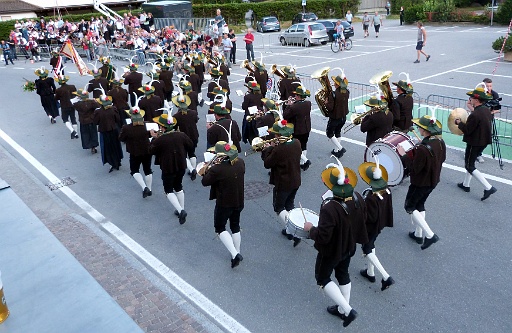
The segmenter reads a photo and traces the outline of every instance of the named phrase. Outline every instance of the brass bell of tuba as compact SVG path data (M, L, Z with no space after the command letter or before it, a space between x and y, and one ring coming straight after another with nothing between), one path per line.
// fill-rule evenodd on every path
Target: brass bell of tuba
M240 66L240 68L245 68L250 74L254 75L254 74L256 70L255 68L251 67L251 62L249 62L246 58Z
M325 67L314 72L310 77L314 79L318 79L322 86L320 89L315 92L315 99L317 103L322 114L326 117L328 117L330 112L327 108L326 102L327 104L328 98L332 98L332 93L333 91L329 79L328 75L331 67Z
M287 78L287 75L284 73L279 69L278 69L276 64L273 64L271 68L271 73L278 76L282 78Z
M389 83L389 78L393 75L393 71L385 71L375 75L369 80L370 84L377 84L384 95L385 99L387 103L388 107L391 107L392 103L394 97Z

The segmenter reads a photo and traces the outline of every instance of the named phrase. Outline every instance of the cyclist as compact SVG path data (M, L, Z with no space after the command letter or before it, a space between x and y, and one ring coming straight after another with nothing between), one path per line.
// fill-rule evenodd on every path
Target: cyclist
M338 20L336 24L335 29L336 32L334 36L340 44L340 50L343 51L345 45L345 41L344 30L342 23L341 25L341 20Z

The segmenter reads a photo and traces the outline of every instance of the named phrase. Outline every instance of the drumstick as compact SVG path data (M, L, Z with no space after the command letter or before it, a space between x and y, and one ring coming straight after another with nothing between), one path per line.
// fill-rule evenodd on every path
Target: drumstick
M304 218L305 222L308 222L306 217L302 206L300 202L299 203L299 204L302 214Z
M411 130L413 133L421 143L422 140L415 130L413 129Z

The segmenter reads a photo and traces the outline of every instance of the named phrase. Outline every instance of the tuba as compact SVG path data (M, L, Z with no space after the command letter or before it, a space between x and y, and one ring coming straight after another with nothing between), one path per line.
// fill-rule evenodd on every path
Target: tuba
M255 71L256 71L255 68L251 67L251 64L246 58L240 66L240 68L245 68L249 73L250 74L254 75Z
M370 80L370 84L377 84L384 95L384 96L389 108L391 107L393 99L393 95L389 82L389 78L393 75L393 71L384 71L373 76Z
M323 87L316 91L315 95L315 99L317 103L322 114L326 117L328 117L330 112L328 109L326 104L328 100L328 98L332 98L332 93L333 91L329 79L328 74L330 69L329 67L325 67L314 72L310 77L314 79L318 79L322 86Z
M218 67L219 65L219 63L213 58L209 55L206 56L208 63L209 63L214 67Z
M282 78L287 78L287 76L279 69L278 69L276 64L273 64L271 68L271 73L278 76Z

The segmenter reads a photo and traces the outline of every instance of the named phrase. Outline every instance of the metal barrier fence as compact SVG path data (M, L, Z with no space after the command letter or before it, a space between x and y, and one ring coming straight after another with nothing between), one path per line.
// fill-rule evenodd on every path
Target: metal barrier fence
M155 28L160 29L166 26L173 26L180 31L184 31L189 29L193 29L197 31L203 31L205 27L207 27L209 19L207 18L155 18Z

